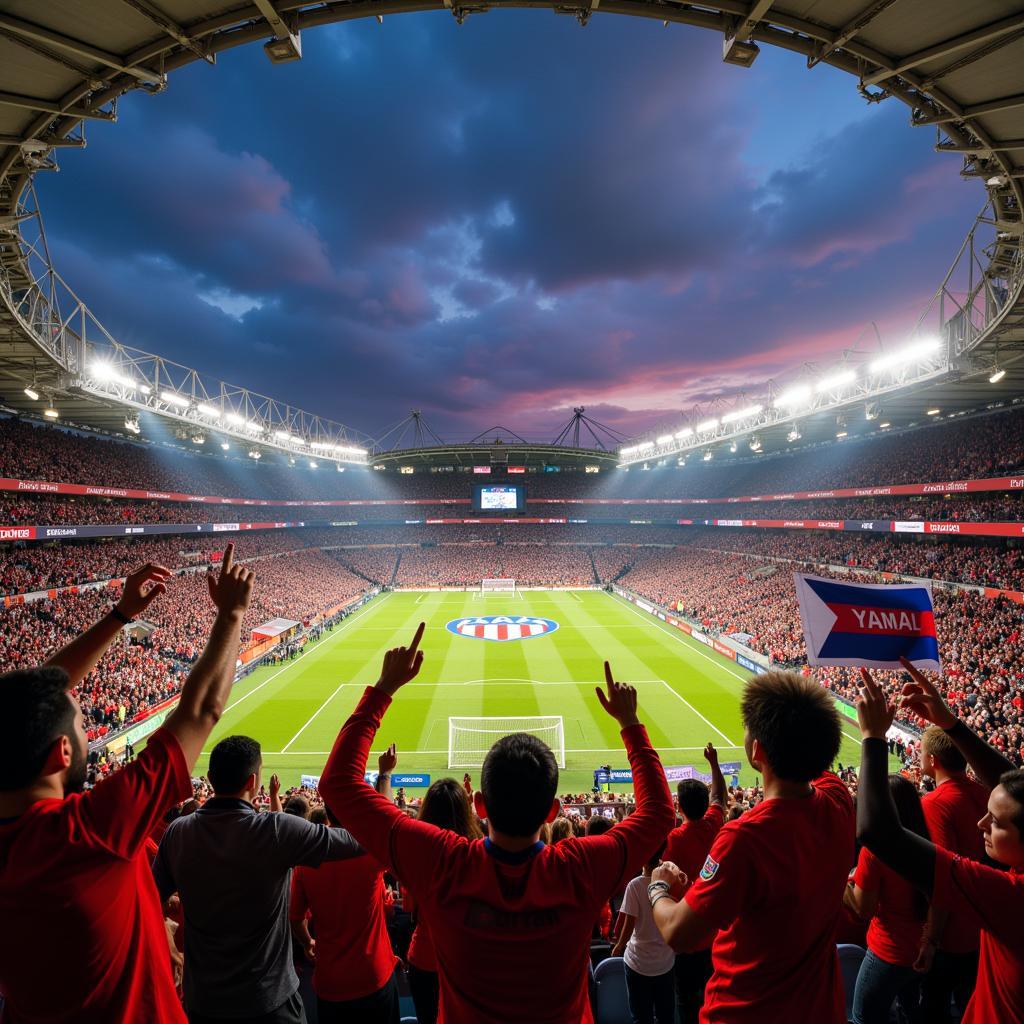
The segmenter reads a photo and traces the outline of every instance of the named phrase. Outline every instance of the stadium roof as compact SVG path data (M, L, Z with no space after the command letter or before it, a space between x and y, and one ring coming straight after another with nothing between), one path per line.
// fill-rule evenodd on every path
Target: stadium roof
M1024 394L1024 272L1021 251L1024 192L1024 2L947 0L731 0L696 4L657 0L363 0L251 0L245 3L195 0L91 0L86 4L0 0L0 398L13 409L39 411L22 388L60 397L62 418L106 429L125 430L125 393L88 378L87 360L97 351L113 354L130 375L157 357L121 349L51 267L32 186L33 175L55 168L66 152L84 147L90 120L115 121L118 97L134 89L161 91L173 70L198 60L214 64L220 51L259 41L274 63L301 58L301 33L323 24L416 11L447 11L461 23L468 15L492 9L544 6L585 23L596 13L630 15L707 29L722 35L724 61L748 67L766 43L792 51L813 67L824 62L849 73L867 102L902 101L910 110L910 125L936 132L936 150L961 157L966 178L979 178L991 202L985 221L995 240L970 246L967 301L951 287L940 290L950 358L941 371L888 394L886 413L905 424L939 407L946 415ZM266 432L294 430L325 443L359 443L362 437L332 423L225 384L203 382L190 396L264 423ZM1007 372L996 384L988 383L996 368ZM173 419L176 413L164 405L154 410Z

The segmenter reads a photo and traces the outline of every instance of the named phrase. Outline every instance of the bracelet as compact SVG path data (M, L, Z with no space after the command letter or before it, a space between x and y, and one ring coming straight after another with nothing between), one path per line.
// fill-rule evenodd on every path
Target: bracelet
M647 888L648 897L652 907L659 897L669 895L671 887L667 882L659 880L650 883Z
M667 898L671 898L669 892L658 892L654 897L650 899L650 905L652 909L656 906L656 903L663 899Z
M113 616L118 621L125 625L132 623L134 620L126 615L118 609L116 605L112 605L110 608L109 614Z

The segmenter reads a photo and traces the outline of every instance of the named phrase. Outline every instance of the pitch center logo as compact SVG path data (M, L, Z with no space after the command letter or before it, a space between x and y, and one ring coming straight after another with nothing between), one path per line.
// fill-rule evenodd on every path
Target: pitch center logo
M446 623L446 630L458 636L500 642L504 642L528 639L551 634L559 628L559 624L554 620L531 616L499 616L475 616L456 619Z

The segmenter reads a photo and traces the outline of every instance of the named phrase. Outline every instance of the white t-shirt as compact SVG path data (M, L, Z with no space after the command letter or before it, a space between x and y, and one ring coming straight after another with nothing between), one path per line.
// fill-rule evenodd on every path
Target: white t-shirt
M627 966L638 974L650 977L659 976L673 969L675 954L664 941L655 923L647 893L648 879L642 875L630 881L626 888L621 908L621 912L635 919L634 929L624 952L624 959Z

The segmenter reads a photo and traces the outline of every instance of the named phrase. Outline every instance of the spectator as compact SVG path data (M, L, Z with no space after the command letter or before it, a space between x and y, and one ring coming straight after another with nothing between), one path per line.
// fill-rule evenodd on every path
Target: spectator
M652 871L660 864L664 846L645 864L643 873L628 883L621 908L622 927L611 956L624 958L628 1004L633 1024L675 1024L676 1004L673 976L675 957L670 947L666 945L655 923L647 891Z
M898 999L903 1019L910 1024L920 1021L920 976L914 967L919 955L928 901L906 881L879 861L866 847L861 847L855 874L844 894L845 905L860 917L870 920L866 938L868 951L857 978L853 1004L853 1024L888 1024L893 1003ZM890 775L889 786L902 826L927 840L929 836L920 797L913 783L900 775Z
M418 1024L436 1024L439 1004L439 985L437 960L428 924L418 912L414 896L407 892L405 906L413 916L415 926L407 956L409 985L415 1008ZM434 782L427 791L420 808L418 820L473 841L482 839L482 832L473 809L469 792L451 779L442 779Z
M985 859L984 837L976 824L986 815L988 795L984 787L967 775L967 762L951 738L941 729L931 725L923 734L921 749L921 774L935 780L936 788L924 796L922 802L931 842L955 854L979 863ZM927 972L923 989L923 1008L926 1021L946 1022L950 1015L951 997L955 997L961 1014L968 1002L977 976L980 935L978 927L966 918L950 918L946 909L933 907L930 912L920 964Z
M665 939L677 952L701 949L712 937L713 974L706 989L701 1021L728 1024L735 1022L808 1020L820 1024L845 1022L844 996L834 938L841 910L841 899L854 853L852 800L844 783L828 771L838 752L841 736L838 714L832 700L815 682L792 672L771 672L752 678L745 686L741 707L748 761L764 780L765 800L720 830L698 878L691 887L676 865L665 863L655 871L650 893L655 919Z
M118 604L89 630L50 658L43 668L18 671L0 677L0 699L8 728L0 752L0 957L0 988L6 1001L5 1019L93 1022L100 1024L184 1021L171 972L171 951L148 861L145 842L172 805L192 796L190 771L224 707L237 656L240 624L252 590L252 573L232 563L233 549L227 546L219 578L209 577L207 590L218 612L205 650L190 673L178 705L132 763L83 794L87 745L79 709L67 692L91 671L126 622L148 609L168 588L169 573L162 567L149 564L129 576ZM62 949L73 951L56 967L40 952L53 947L56 932Z
M675 864L689 880L696 880L717 835L724 823L727 794L725 781L720 769L716 750L710 742L703 751L711 770L712 782L710 794L707 786L695 779L681 780L677 787L677 801L684 822L669 833L664 859ZM706 985L712 974L711 941L691 952L679 952L674 963L676 996L681 1024L697 1024Z
M476 842L409 818L362 783L362 766L390 698L419 672L424 657L418 646L425 627L421 622L411 646L388 651L377 686L369 688L339 735L319 786L328 806L344 810L346 821L370 853L389 860L428 922L438 961L441 1017L449 1024L496 1024L509 1019L509 993L515 990L516 1018L592 1022L587 985L588 939L599 908L653 853L672 824L671 801L660 762L637 718L635 689L615 682L606 662L607 690L597 690L603 709L620 723L637 790L637 810L607 834L545 846L537 840L541 824L557 816L558 767L549 748L535 737L516 733L495 743L484 762L476 811L488 824L488 838Z
M918 715L944 730L981 781L990 791L986 813L977 825L984 834L985 853L1010 871L1004 871L966 859L935 845L901 825L886 783L887 752L885 739L896 709L867 671L862 671L862 692L856 707L863 737L858 806L858 836L881 861L924 893L936 906L948 909L952 918L961 916L981 929L978 978L962 1024L986 1024L1024 1020L1024 875L1024 770L1014 770L1008 760L983 741L951 713L933 684L906 662L913 681L904 685L902 698Z
M259 743L245 736L233 736L221 740L211 752L208 775L214 794L196 813L171 823L162 838L152 869L162 901L179 894L184 915L185 941L184 1000L191 1024L217 1021L258 1020L262 1024L303 1024L305 1017L291 955L287 908L291 868L359 856L361 849L347 831L315 825L290 813L257 813L252 801L259 791L262 761Z
M400 998L394 971L397 961L388 935L385 908L384 865L366 853L352 858L325 862L318 867L297 866L292 878L289 914L293 935L314 965L312 983L317 999L317 1024L399 1024ZM328 809L328 817L332 826L340 825ZM381 758L381 774L386 770Z

